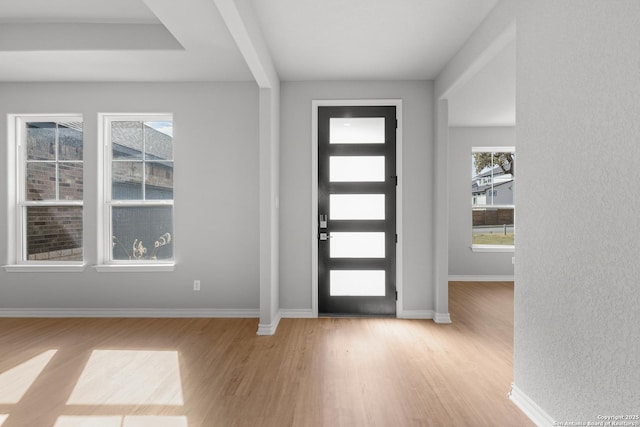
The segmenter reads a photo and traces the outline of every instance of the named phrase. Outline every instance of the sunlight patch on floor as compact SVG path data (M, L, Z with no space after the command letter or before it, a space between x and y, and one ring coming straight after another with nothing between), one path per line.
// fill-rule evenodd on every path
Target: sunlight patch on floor
M7 418L8 416L8 414L0 414L0 426L2 425Z
M128 416L124 417L120 416L60 416L53 427L188 427L187 418L183 416Z
M0 375L0 404L15 404L19 402L58 350L48 350L5 372ZM5 421L0 416L0 421Z
M97 350L94 349L67 403L73 405L184 405L180 376L178 356L177 351Z

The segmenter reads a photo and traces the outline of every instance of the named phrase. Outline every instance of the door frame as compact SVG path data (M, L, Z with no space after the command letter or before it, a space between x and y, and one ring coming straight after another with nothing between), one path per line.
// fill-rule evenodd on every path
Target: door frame
M312 245L311 258L311 283L312 313L313 317L318 317L318 240L317 236L318 228L318 107L325 106L395 106L398 125L396 132L396 174L398 178L398 184L396 188L396 227L398 238L396 249L396 289L398 296L396 303L396 318L403 317L402 303L403 299L403 249L402 202L403 198L402 151L402 134L403 124L402 99L357 99L355 100L312 100L311 169L312 173L311 204L312 208L310 226L310 233Z

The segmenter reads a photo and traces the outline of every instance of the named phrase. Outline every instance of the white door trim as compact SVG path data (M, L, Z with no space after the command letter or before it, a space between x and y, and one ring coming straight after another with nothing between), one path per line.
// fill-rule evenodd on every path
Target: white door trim
M402 118L402 99L361 99L359 100L312 100L312 107L311 163L312 178L311 201L312 211L310 232L312 244L311 263L312 269L311 288L313 318L318 316L318 252L317 241L318 219L318 107L323 106L395 106L398 125L396 132L396 173L398 177L398 185L396 189L396 226L398 237L396 252L396 289L398 293L398 299L396 303L396 316L399 318L403 317L403 285L403 262L402 203Z

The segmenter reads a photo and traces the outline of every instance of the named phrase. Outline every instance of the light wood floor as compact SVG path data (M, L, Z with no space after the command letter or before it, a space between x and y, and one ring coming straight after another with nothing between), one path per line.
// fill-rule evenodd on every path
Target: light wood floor
M257 319L0 319L0 426L5 427L180 427L249 426L530 426L534 425L506 398L512 381L513 287L511 283L450 283L450 310L454 324L441 326L427 320L323 318L315 319L282 319L275 337L256 337Z

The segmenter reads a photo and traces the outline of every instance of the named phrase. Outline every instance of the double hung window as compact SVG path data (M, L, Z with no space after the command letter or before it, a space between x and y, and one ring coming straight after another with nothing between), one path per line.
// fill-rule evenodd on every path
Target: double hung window
M514 219L515 197L515 150L511 147L481 148L472 148L472 177L471 188L472 210L472 250L491 251L513 251L515 234Z
M10 165L10 194L15 194L15 210L9 216L10 223L15 226L15 236L10 236L10 265L78 265L83 263L83 120L81 115L57 115L51 116L17 115L8 117L12 122L10 129L14 134L14 145L9 152L15 160L15 168Z
M173 202L174 192L173 178L174 174L173 159L173 123L171 115L106 115L102 115L104 146L104 204L103 208L104 244L103 263L108 265L121 264L173 264Z

